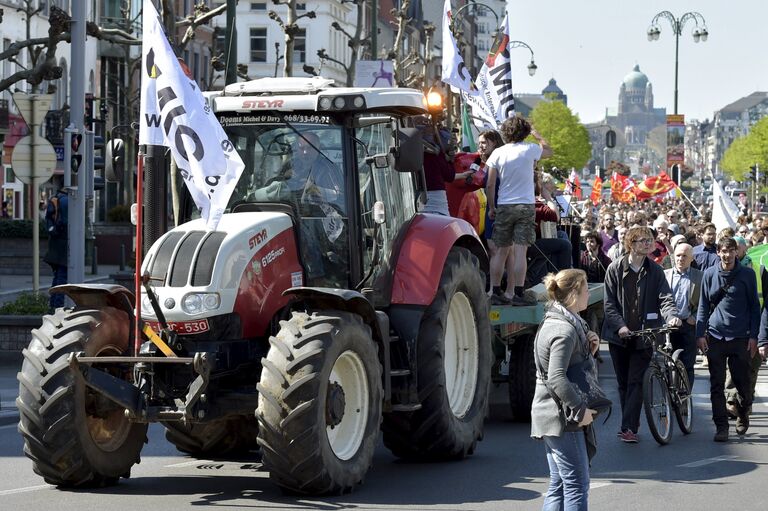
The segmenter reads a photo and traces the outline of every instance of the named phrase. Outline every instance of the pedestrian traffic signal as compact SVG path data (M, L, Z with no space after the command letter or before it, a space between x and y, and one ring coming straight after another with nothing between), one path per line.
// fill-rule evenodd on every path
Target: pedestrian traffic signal
M94 96L90 93L86 93L85 98L85 120L84 118L85 125L85 129L89 130L93 130L94 116Z
M605 145L608 148L614 148L616 144L616 133L614 130L610 129L606 132Z
M754 165L750 167L750 170L748 174L749 178L754 182L758 181L757 180L757 167L758 166Z
M82 162L82 155L77 153L82 142L82 134L72 134L71 139L71 154L70 169L73 174L76 174L79 170L81 166Z

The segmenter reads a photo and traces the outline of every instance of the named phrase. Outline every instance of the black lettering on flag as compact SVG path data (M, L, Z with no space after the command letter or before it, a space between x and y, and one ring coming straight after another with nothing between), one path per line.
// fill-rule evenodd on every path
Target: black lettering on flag
M157 128L160 126L161 116L156 114L145 114L145 119L147 127L152 127Z
M161 110L164 108L167 103L177 98L176 94L171 87L165 87L157 92L159 106Z
M191 138L195 145L193 156L197 161L201 161L204 156L204 147L198 134L191 127L183 125L179 125L176 132L175 139L175 143L178 151L185 160L189 161L182 137L187 136Z
M185 114L187 112L183 106L177 106L172 109L167 115L164 121L164 129L166 134L170 139L170 132L174 119L178 116Z
M458 69L457 69L459 77L464 81L468 80L469 78L466 67L465 63L462 61L458 64Z

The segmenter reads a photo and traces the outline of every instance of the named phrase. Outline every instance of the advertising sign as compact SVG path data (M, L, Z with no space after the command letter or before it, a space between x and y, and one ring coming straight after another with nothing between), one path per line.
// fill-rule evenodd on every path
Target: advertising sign
M393 64L391 60L359 60L356 64L354 83L354 87L394 87L394 78Z
M681 165L684 161L684 146L685 124L684 115L667 115L667 170L676 164Z

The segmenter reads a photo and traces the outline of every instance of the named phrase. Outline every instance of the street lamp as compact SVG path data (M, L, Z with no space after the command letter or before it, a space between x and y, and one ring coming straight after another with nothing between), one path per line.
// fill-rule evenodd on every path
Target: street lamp
M694 11L683 14L680 18L676 18L673 14L668 11L663 11L656 14L652 20L647 32L648 41L655 41L659 39L661 31L659 24L659 20L663 18L668 20L675 36L675 74L674 97L674 114L678 114L678 70L679 38L687 21L693 20L695 26L692 32L692 36L695 43L702 42L706 42L708 35L708 31L706 27L706 21L700 13Z
M523 47L528 49L531 55L531 60L527 67L529 76L534 76L536 72L537 68L534 58L534 53L531 47L526 43L522 41L517 40L509 42L509 49Z

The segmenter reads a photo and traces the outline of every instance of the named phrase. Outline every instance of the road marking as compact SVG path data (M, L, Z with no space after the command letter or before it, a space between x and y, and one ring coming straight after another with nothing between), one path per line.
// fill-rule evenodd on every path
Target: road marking
M165 468L175 468L191 466L203 464L209 464L214 462L210 460L192 460L188 461L174 464L166 465L165 464Z
M727 461L739 458L739 456L735 455L722 455L720 456L714 457L701 460L680 465L677 467L695 468L723 461Z
M591 490L608 486L612 485L614 483L611 481L591 481L590 484L590 490Z
M18 426L18 423L11 423L13 424L3 425L5 426L0 426L0 430L4 429L8 429L15 428Z
M54 485L45 484L43 485L34 486L28 487L8 490L4 490L0 491L0 496L10 495L15 494L35 491L45 489L54 488Z

